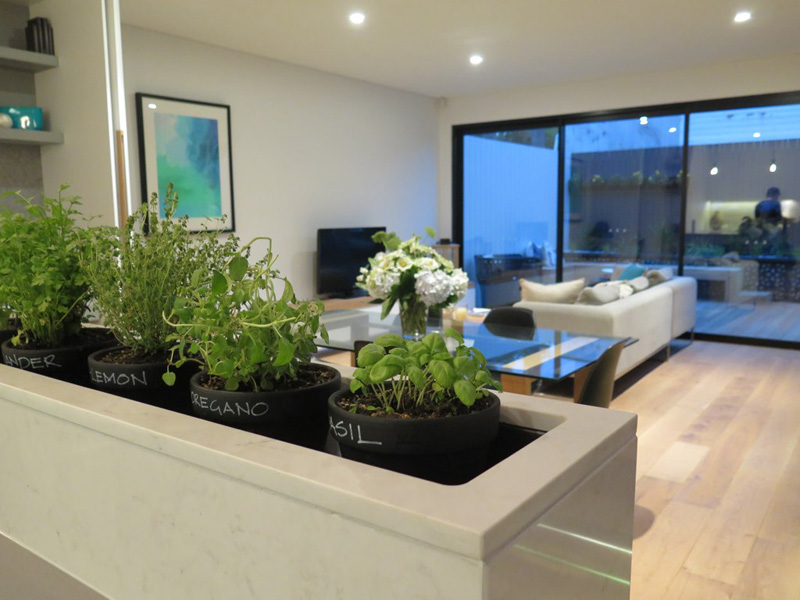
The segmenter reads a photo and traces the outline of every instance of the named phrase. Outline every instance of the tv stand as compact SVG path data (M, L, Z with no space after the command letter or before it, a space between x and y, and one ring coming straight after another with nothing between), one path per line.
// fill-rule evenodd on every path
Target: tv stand
M337 310L343 310L360 308L370 306L375 299L370 296L367 295L363 296L344 298L331 298L323 299L322 301L326 311Z

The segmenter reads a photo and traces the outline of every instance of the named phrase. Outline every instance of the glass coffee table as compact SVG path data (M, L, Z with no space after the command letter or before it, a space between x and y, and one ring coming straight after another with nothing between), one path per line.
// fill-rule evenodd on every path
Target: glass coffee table
M637 341L633 338L619 338L587 335L564 331L537 328L532 332L526 328L486 326L479 317L472 317L462 321L446 318L428 320L428 331L443 332L450 327L461 333L467 346L474 346L485 355L488 369L499 374L505 391L530 393L532 383L535 391L573 376L576 382L574 396L576 400L579 395L583 379L591 367L607 349L618 344L629 345ZM380 305L361 308L326 312L321 319L329 334L329 341L315 340L320 347L353 352L356 342L373 340L383 333L402 333L399 315L391 314L385 319L380 319Z

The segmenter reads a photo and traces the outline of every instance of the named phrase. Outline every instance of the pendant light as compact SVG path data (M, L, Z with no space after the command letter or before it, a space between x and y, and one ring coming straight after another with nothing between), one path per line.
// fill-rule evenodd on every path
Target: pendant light
M769 172L774 173L777 171L777 164L775 160L775 153L773 149L773 152L772 161L769 167Z
M713 152L713 165L709 172L712 176L716 175L720 172L719 171L717 163L717 154L718 148L714 145Z

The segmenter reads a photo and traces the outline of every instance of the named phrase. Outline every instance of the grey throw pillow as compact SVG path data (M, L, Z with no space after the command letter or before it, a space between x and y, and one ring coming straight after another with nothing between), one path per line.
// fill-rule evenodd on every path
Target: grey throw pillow
M643 275L627 281L627 284L631 286L636 294L648 288L650 284L648 278Z
M645 272L647 278L651 287L669 280L673 278L673 270L669 267L658 269L652 269Z
M614 285L598 286L582 289L575 304L600 305L604 304L620 299L620 286Z

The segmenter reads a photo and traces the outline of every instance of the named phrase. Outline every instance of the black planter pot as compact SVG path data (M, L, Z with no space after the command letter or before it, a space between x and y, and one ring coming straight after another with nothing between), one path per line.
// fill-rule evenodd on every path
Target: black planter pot
M118 364L104 361L103 356L124 349L122 345L93 352L88 358L89 379L92 386L114 394L148 404L162 407L186 414L191 414L188 391L190 378L198 370L191 362L176 370L176 383L172 386L167 386L163 381L162 376L167 370L167 359L133 364Z
M195 415L209 420L315 449L323 449L327 435L327 401L331 394L341 388L341 374L335 369L326 365L312 364L304 368L333 373L332 379L324 383L300 389L263 392L244 392L208 389L201 385L207 376L203 373L197 373L191 377L190 386L191 408Z
M4 364L69 382L88 386L89 380L86 365L88 355L99 349L110 346L116 343L113 337L107 330L99 328L91 328L70 343L60 348L31 348L12 345L10 339L3 342L1 346Z
M499 431L500 400L494 395L489 395L492 401L488 409L463 415L434 419L398 419L374 417L350 412L339 407L336 403L341 396L349 394L349 390L341 390L330 397L328 404L330 434L338 442L342 457L432 481L452 485L464 483L477 476L486 468L489 448Z
M10 339L17 334L20 324L19 320L14 318L10 318L2 323L4 328L0 330L0 344L5 341Z

